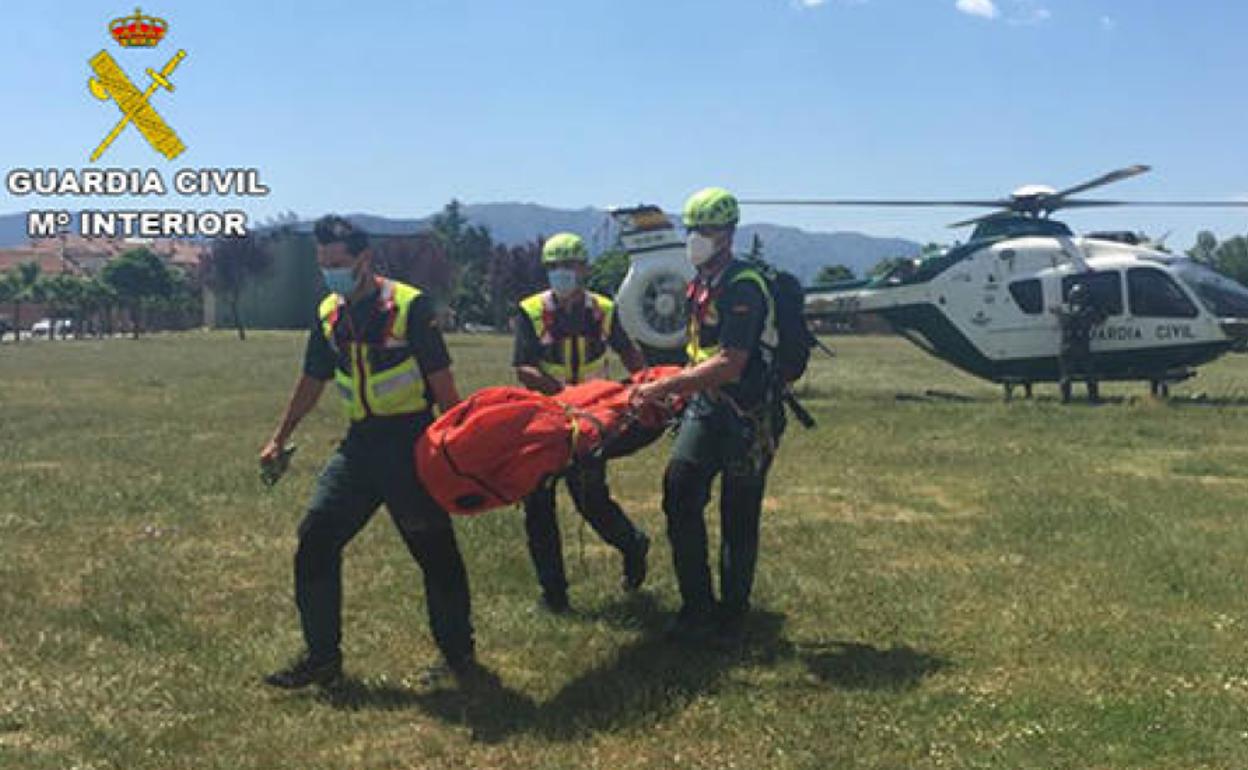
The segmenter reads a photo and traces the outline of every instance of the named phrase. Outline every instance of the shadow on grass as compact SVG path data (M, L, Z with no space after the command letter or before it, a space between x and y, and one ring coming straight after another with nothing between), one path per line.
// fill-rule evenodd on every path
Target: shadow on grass
M1248 397L1240 396L1220 396L1216 397L1200 396L1172 396L1164 401L1168 406L1179 407L1237 407L1248 406Z
M894 401L901 402L946 403L990 403L1002 401L1002 397L973 396L950 391L927 389L921 393L904 391L894 393Z
M419 709L439 720L470 728L474 740L493 744L515 735L535 735L551 741L575 741L599 732L615 732L659 722L683 710L701 696L719 691L734 668L801 661L821 683L852 689L905 689L917 685L923 678L948 665L943 659L905 647L882 650L863 644L842 641L815 645L795 644L783 638L784 615L763 610L750 612L742 642L729 646L675 644L664 639L663 630L673 615L661 611L652 597L642 594L574 617L642 630L639 638L621 647L612 658L576 677L542 704L504 684L492 672L467 689L414 690L399 686L346 681L328 701L337 708Z
M904 646L882 650L870 645L852 642L831 642L815 645L798 645L797 654L811 673L822 682L844 689L871 690L903 690L913 688L928 676L950 666L949 660Z
M371 683L348 677L330 688L321 691L317 697L334 708L342 710L402 710L417 708L447 722L467 725L472 729L474 741L497 742L508 735L523 731L537 720L540 709L534 700L504 685L495 673L483 669L477 680L466 690L440 688L432 690L414 689L404 685Z

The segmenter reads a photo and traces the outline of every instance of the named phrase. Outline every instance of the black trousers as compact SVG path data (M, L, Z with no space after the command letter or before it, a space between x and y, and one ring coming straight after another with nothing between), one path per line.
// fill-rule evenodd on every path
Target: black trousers
M1095 371L1094 360L1089 343L1073 342L1065 342L1059 352L1059 385L1064 399L1070 397L1073 376L1081 376L1085 381L1090 397L1097 398L1099 394L1099 389Z
M720 503L721 542L719 551L720 609L730 616L747 612L758 558L761 514L767 474L784 422L777 404L774 413L761 422L743 417L726 404L712 405L699 397L685 412L664 478L663 507L667 520L667 530L682 601L682 613L705 614L716 608L708 560L708 539L704 513L716 476L721 476ZM771 444L759 431L770 431Z
M624 553L633 547L641 534L610 495L605 461L587 458L576 461L564 475L570 495L578 512L590 525L602 540ZM553 482L544 485L524 499L525 525L529 552L540 584L544 592L557 595L567 592L567 580L556 510L556 488Z
M425 423L421 424L411 429L358 434L354 430L340 445L321 472L309 509L299 528L299 543L295 558L295 595L307 648L312 657L321 658L340 655L342 590L341 579L342 551L384 502L407 548L423 572L425 597L430 624L437 646L449 661L472 655L474 646L467 575L448 514L428 495L414 474L413 443Z

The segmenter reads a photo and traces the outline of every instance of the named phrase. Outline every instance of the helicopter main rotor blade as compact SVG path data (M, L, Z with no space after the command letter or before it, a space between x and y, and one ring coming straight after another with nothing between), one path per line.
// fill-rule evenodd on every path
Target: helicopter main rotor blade
M850 206L893 207L983 207L999 208L1011 205L1010 200L909 200L887 199L743 199L739 202L744 205L803 206Z
M1194 208L1248 208L1248 200L1234 201L1229 200L1217 201L1142 201L1070 199L1061 202L1060 208L1082 208L1123 206L1144 207Z
M1004 210L954 223L948 225L949 228L958 228L973 225L977 225L981 223L998 219L1008 218L1016 216L1015 212L1011 210Z
M1051 199L1060 199L1083 192L1130 178L1150 171L1152 167L1142 164L1137 164L1108 173L1089 181L1071 187L1053 194Z
M1225 200L1221 201L1106 201L1102 202L1112 205L1158 207L1193 208L1248 208L1248 200L1242 200L1236 201Z

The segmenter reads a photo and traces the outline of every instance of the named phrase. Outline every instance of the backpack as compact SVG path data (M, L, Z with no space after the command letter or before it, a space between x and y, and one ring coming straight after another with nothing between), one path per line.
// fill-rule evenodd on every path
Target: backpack
M750 268L764 279L773 305L778 341L773 351L773 365L782 382L791 383L801 378L807 368L812 350L818 343L807 325L804 316L805 292L799 280L791 273L777 269L769 265L751 261Z

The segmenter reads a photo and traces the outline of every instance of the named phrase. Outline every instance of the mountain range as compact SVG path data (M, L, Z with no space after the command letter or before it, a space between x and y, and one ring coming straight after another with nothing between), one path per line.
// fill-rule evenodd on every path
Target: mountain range
M773 224L746 224L738 230L736 246L739 251L747 250L755 234L761 239L764 256L772 263L795 274L805 284L809 284L823 266L843 264L861 276L882 259L918 254L920 244L905 239L870 236L854 232L815 232ZM585 238L592 252L597 253L610 247L615 236L611 221L604 210L592 208L558 209L530 203L463 204L461 211L470 224L486 226L495 242L517 245L562 231L574 232ZM410 234L427 228L432 215L421 218L388 218L358 212L348 216L367 231L378 234ZM0 215L0 248L12 248L26 243L26 214Z

